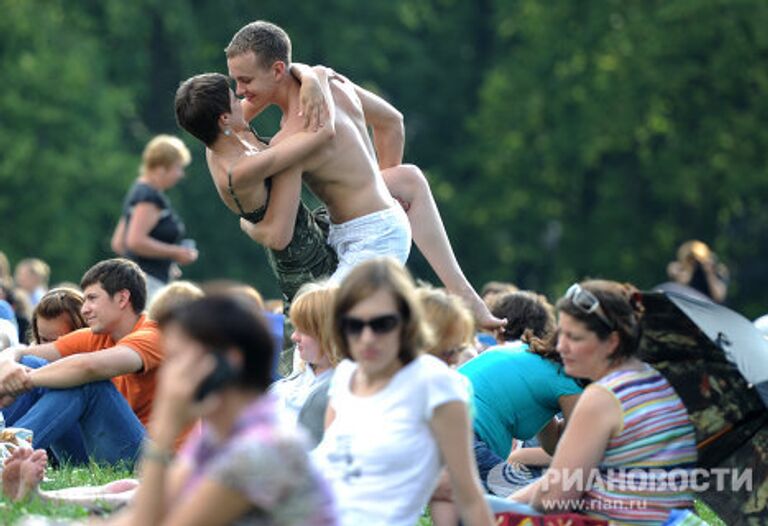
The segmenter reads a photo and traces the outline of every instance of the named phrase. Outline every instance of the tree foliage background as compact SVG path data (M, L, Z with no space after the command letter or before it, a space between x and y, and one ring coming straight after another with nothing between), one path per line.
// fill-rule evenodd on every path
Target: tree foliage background
M459 259L475 286L493 278L507 280L557 296L570 281L586 276L603 276L648 287L665 280L665 268L680 242L694 237L710 243L732 270L729 304L753 317L766 311L768 236L768 31L768 4L759 0L672 0L571 2L567 0L393 0L298 2L223 0L0 0L0 146L0 248L13 260L36 255L51 263L54 281L75 280L95 261L110 256L109 241L123 196L137 172L142 146L156 133L178 133L171 103L179 81L203 71L227 72L222 49L240 26L259 17L280 24L292 35L295 61L327 64L392 101L406 115L407 161L419 164L429 176ZM261 250L239 231L237 219L220 204L205 169L202 147L185 135L194 157L186 179L170 194L202 252L199 262L184 271L192 279L227 277L249 281L269 295L277 293ZM256 123L266 135L275 132L278 114L273 110ZM424 261L416 254L410 266L418 276L434 279Z

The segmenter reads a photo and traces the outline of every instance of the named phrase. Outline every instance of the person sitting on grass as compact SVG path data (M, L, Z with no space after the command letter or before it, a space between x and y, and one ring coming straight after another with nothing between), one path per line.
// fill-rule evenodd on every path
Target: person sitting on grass
M643 308L636 288L612 281L592 280L572 285L558 303L558 350L567 374L592 380L578 401L553 457L550 467L540 480L509 496L511 502L490 500L498 511L510 510L519 512L521 503L531 512L560 513L576 508L593 517L629 525L662 525L668 520L672 511L689 510L693 505L691 482L697 459L695 433L687 411L680 398L664 376L638 358Z
M430 326L435 337L431 345L427 348L427 352L437 357L451 367L455 368L463 363L462 358L465 350L472 347L475 328L475 322L472 314L459 296L450 293L443 289L435 288L427 284L421 284L417 289L417 296L423 308L426 322Z
M530 440L538 434L545 451L552 453L565 423L555 417L561 412L567 421L582 391L580 384L565 372L554 344L555 321L553 308L543 296L527 291L518 291L498 297L491 312L507 317L508 325L497 335L498 345L490 348L458 369L472 384L475 409L474 430L474 451L482 480L488 493L506 496L535 479L542 471L525 469L507 462L514 439Z
M155 373L163 358L157 326L143 315L146 297L146 285L143 272L136 264L126 259L118 258L99 262L86 272L81 282L85 299L81 312L89 327L62 336L53 342L22 348L7 349L0 354L0 401L7 424L33 431L33 444L37 449L53 446L75 426L79 426L87 455L98 462L115 463L121 461L134 462L145 433L143 423L148 421L155 388Z
M311 464L302 440L276 416L273 397L264 393L271 379L271 366L274 352L271 334L263 319L244 301L229 296L209 296L179 307L160 320L167 357L161 371L155 405L140 468L140 481L132 503L107 523L124 525L173 524L214 526L239 523L324 526L337 524L330 490ZM29 497L32 492L45 498L50 493L36 490L46 462L40 452L17 453L7 465L7 495L14 494L16 499ZM174 458L172 447L175 436L190 421L200 416L206 420L203 433L187 442L179 456ZM123 493L128 481L101 487L115 494Z
M88 328L81 311L85 299L81 291L71 288L61 287L52 289L43 295L32 313L31 325L33 344L40 344L52 343L62 336L79 329Z
M328 284L308 283L299 290L291 306L290 317L294 329L290 340L295 343L300 361L293 374L272 384L269 391L277 397L279 410L290 422L298 422L309 434L312 448L319 444L324 432L325 415L328 402L328 388L335 368L340 360L332 339L331 315L337 287Z
M341 523L345 526L371 525L410 526L416 523L437 484L442 467L446 467L464 525L479 526L492 525L491 513L483 499L470 444L470 422L467 406L467 387L458 374L437 358L425 353L431 338L410 274L393 258L376 258L362 263L350 272L342 282L336 296L332 315L334 340L344 360L338 365L330 386L325 435L312 456L333 485L338 502Z

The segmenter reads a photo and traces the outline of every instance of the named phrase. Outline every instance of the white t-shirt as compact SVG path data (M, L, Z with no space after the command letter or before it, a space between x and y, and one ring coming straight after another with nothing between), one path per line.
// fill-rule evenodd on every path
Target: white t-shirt
M10 321L5 319L0 319L0 337L0 350L4 350L6 342L8 347L13 347L19 344L18 336L19 336L17 327ZM7 339L7 342L3 341Z
M350 389L352 377L357 367L356 363L345 359L337 368L330 385L329 402L337 415L313 455L316 463L323 474L332 484L337 501L341 526L414 526L435 488L442 463L438 446L429 426L435 407L451 401L468 401L468 392L460 376L432 355L422 355L398 371L386 387L372 396L362 397L353 394Z

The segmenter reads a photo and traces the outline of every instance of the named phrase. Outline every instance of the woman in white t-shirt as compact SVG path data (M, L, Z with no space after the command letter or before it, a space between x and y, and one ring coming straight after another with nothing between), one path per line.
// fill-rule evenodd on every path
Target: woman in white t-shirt
M325 435L315 452L315 459L334 489L342 524L346 526L414 526L436 485L442 464L446 464L464 523L471 526L492 524L492 517L483 497L470 443L471 430L466 403L469 394L460 377L437 358L422 353L429 338L412 280L405 269L390 258L378 258L360 264L341 283L333 308L333 332L337 348L345 360L339 364L331 383Z

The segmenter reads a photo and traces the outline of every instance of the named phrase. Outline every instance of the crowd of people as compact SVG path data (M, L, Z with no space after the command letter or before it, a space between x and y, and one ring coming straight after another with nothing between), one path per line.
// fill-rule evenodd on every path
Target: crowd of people
M131 503L111 520L140 524L226 524L252 520L270 524L415 524L429 502L434 524L492 524L491 510L521 513L564 512L579 498L592 515L628 523L664 523L671 511L691 508L691 490L649 492L647 488L669 488L658 480L641 480L640 491L628 491L621 471L654 467L649 476L661 477L697 466L694 432L682 402L662 375L637 359L642 308L632 287L613 282L587 281L571 286L553 308L542 295L526 291L505 292L492 299L491 310L508 321L495 335L497 344L480 351L471 314L455 295L413 281L402 265L390 258L374 258L355 267L340 283L318 282L304 286L293 301L291 315L297 359L293 375L274 381L275 339L258 294L241 287L202 286L178 281L162 287L146 309L146 275L134 262L120 258L99 262L85 273L79 288L57 287L43 294L32 319L35 344L7 349L0 356L0 387L6 424L32 430L36 451L17 450L6 462L3 491L11 499L36 498L88 503ZM37 487L48 462L138 462L139 479L98 487L45 492ZM553 473L596 470L606 480L576 493ZM514 449L515 442L538 437L539 446ZM474 351L460 359L465 346Z
M265 247L285 304L286 325L273 323L259 292L245 284L178 282L178 265L193 264L199 254L164 191L178 183L192 156L179 138L161 134L146 145L138 178L129 191L111 241L117 258L102 260L85 271L79 284L62 284L49 290L50 268L37 258L17 264L14 287L8 262L0 258L0 350L0 404L6 425L31 430L34 450L18 449L4 462L3 491L7 498L126 505L108 520L120 524L414 525L427 508L435 525L494 525L493 513L515 513L525 516L576 511L598 519L626 524L663 524L692 519L693 489L670 481L697 468L695 433L682 400L660 372L638 358L644 305L633 285L591 279L570 285L553 306L543 295L501 282L490 283L479 296L466 279L454 255L426 179L416 166L403 164L403 117L387 102L331 69L291 64L291 41L281 28L260 20L238 30L226 50L230 78L207 72L182 82L174 100L178 123L206 146L208 167L219 197L241 220L242 231ZM662 288L725 301L727 271L699 241L684 245ZM46 492L39 487L49 462L136 465L138 478L100 486ZM442 281L443 288L414 282L404 265L414 240ZM269 142L259 137L247 123L272 103L284 112L280 132ZM300 199L302 180L323 200L322 210L310 210ZM291 344L281 353L283 329L288 329Z

